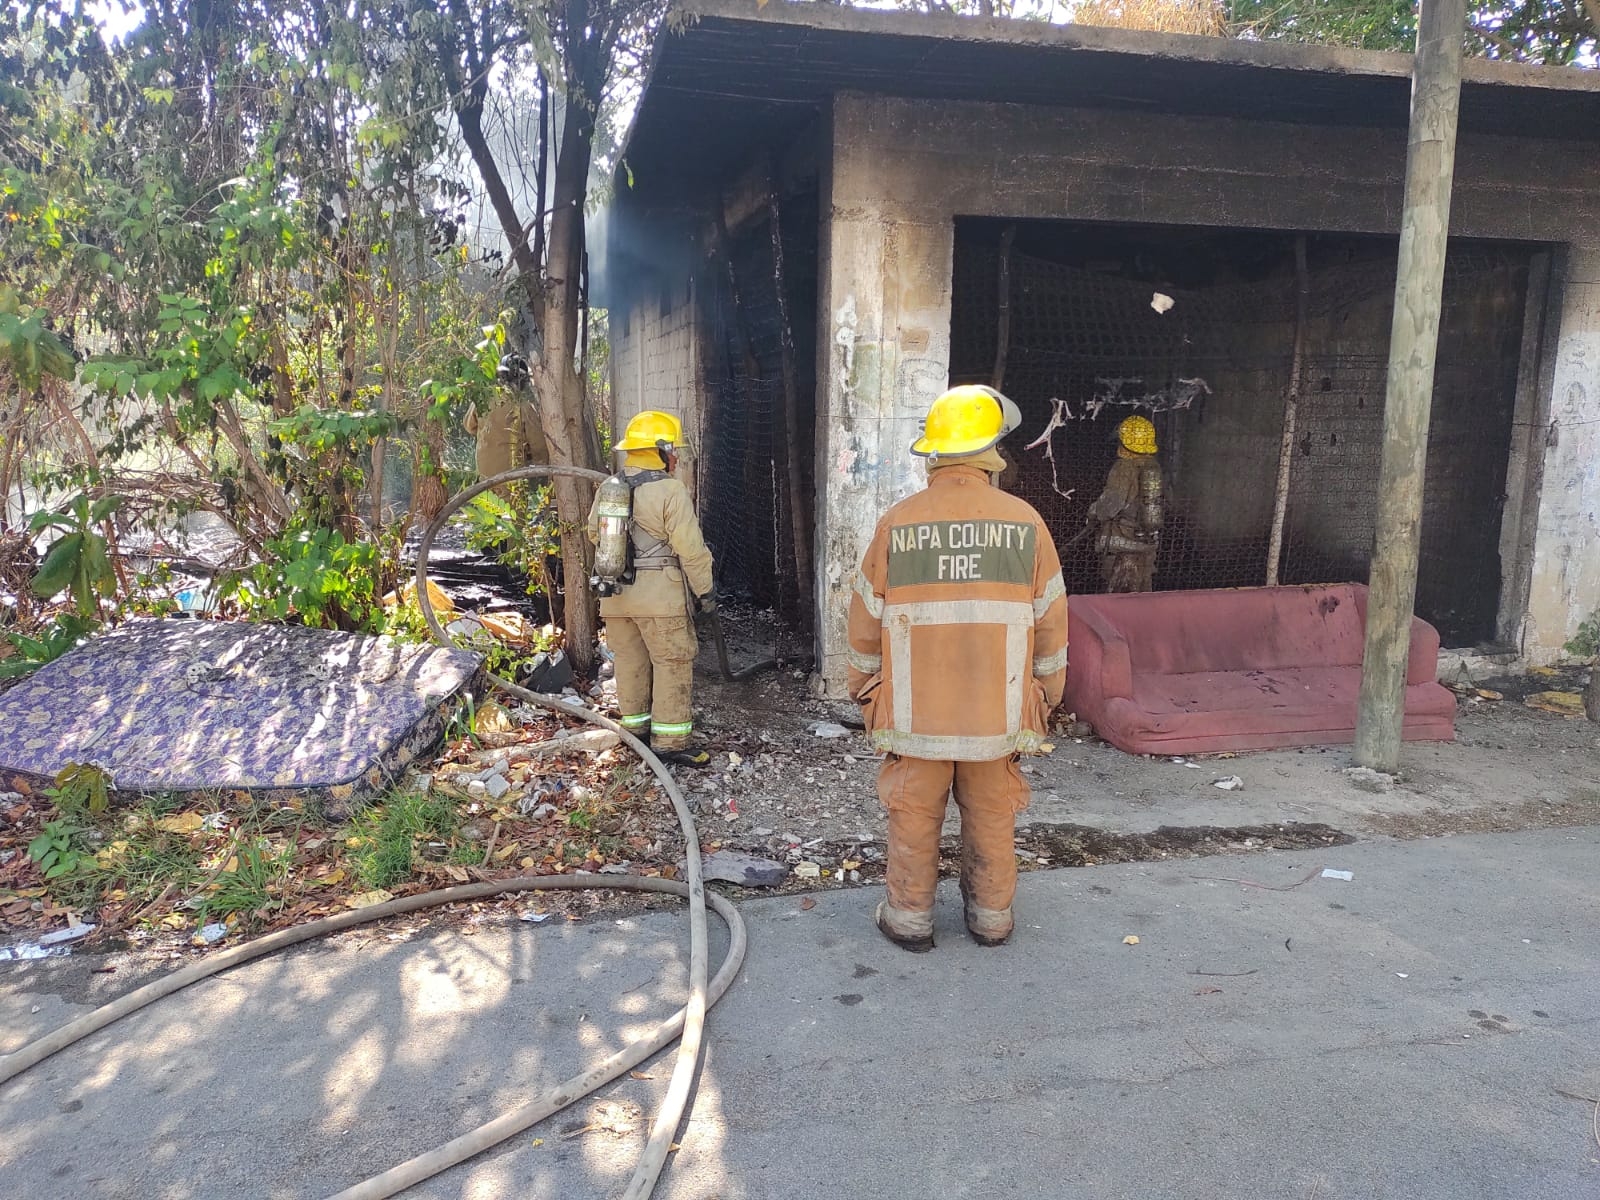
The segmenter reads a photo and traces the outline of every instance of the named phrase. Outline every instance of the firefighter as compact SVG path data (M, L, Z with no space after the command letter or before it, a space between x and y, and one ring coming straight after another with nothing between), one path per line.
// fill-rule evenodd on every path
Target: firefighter
M530 387L531 377L529 364L518 355L506 355L497 369L497 377L503 387L480 414L475 400L467 410L463 427L476 438L476 468L480 480L523 466L550 464L549 452L538 409Z
M1091 507L1087 521L1098 526L1096 547L1102 558L1102 576L1106 592L1147 592L1153 589L1154 568L1162 524L1162 481L1154 426L1148 418L1136 415L1123 419L1117 430L1117 458L1110 471L1104 491Z
M877 926L891 941L913 952L931 949L940 831L951 792L961 813L963 910L969 932L982 945L1000 945L1011 935L1017 870L1013 844L1015 814L1028 806L1029 790L1018 765L1019 755L1037 751L1065 685L1067 604L1057 552L1045 522L1030 505L993 487L992 475L1005 467L995 446L1020 423L1017 408L988 387L966 386L949 390L933 403L911 452L928 460L928 487L890 509L879 523L857 576L849 613L849 685L875 748L885 754L877 789L888 816L887 899L877 908Z
M616 450L626 452L622 475L632 488L631 533L633 580L600 601L607 643L614 659L616 690L623 726L651 744L664 760L687 766L706 766L710 753L692 746L692 668L698 649L690 599L706 612L715 611L712 556L705 545L689 493L675 474L684 437L679 419L661 411L643 411L630 420ZM592 507L588 521L590 542L598 542L598 515Z

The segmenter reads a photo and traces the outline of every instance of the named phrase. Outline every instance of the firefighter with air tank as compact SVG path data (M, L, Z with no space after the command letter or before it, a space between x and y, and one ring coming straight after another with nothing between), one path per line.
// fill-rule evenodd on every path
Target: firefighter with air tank
M622 726L651 745L662 759L680 765L700 767L710 763L709 753L693 745L692 674L698 646L693 620L693 604L706 613L715 611L712 555L706 547L688 490L674 475L684 442L681 421L667 412L643 411L631 419L616 449L625 454L623 470L600 485L588 519L589 538L597 546L595 582L612 658Z
M1137 415L1124 418L1117 430L1118 452L1104 489L1089 511L1088 522L1097 527L1096 548L1101 556L1103 585L1108 593L1152 591L1154 568L1163 521L1163 485L1154 424L1146 417Z

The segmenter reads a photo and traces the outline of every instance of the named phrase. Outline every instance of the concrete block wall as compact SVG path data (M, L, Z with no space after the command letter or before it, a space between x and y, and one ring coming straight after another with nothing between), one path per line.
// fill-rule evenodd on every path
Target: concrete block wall
M701 366L697 299L692 278L684 277L638 281L628 289L623 305L611 312L612 377L617 439L629 418L646 408L671 413L683 422L690 446L679 473L694 491L696 451L702 440Z
M824 171L818 369L818 668L825 694L840 695L845 675L845 625L850 587L859 558L882 511L921 485L921 466L905 452L921 416L948 379L954 218L960 215L1395 234L1400 227L1405 131L1299 125L841 94L834 97ZM1459 146L1453 234L1567 244L1572 262L1553 345L1552 417L1559 431L1541 501L1527 636L1529 657L1552 656L1586 610L1578 593L1600 597L1600 540L1595 537L1600 498L1600 212L1600 169L1591 147L1548 140L1465 137Z

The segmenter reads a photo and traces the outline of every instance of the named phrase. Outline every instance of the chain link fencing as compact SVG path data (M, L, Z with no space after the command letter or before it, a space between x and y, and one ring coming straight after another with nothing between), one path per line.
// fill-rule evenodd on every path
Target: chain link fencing
M701 277L705 395L699 480L702 528L716 558L719 585L732 604L726 608L730 633L781 658L803 654L808 645L813 583L809 566L814 479L815 322L817 275L817 201L815 195L786 197L778 207L781 238L775 245L770 208L724 237Z
M1012 464L1001 484L1036 507L1055 533L1069 592L1102 592L1102 565L1091 535L1076 539L1116 457L1116 427L1128 414L1148 415L1156 425L1166 489L1166 518L1155 567L1157 589L1253 586L1266 582L1294 352L1299 290L1292 237L1269 234L1219 236L1207 246L1201 231L1082 232L1018 241L1008 254L1008 323L1002 389L1023 411L1024 427L1004 448ZM1451 646L1492 642L1501 580L1500 523L1512 428L1531 247L1454 243L1448 260L1428 459L1417 607ZM1279 576L1284 584L1367 580L1374 538L1389 332L1396 264L1395 243L1378 239L1316 238L1310 242L1298 403L1290 448ZM958 225L952 320L951 383L993 382L1002 324L1000 230Z

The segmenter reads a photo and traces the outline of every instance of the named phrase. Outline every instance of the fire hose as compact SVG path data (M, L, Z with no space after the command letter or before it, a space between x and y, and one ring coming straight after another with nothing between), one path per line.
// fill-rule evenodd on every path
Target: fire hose
M678 1039L679 1047L669 1086L653 1122L647 1143L623 1196L624 1200L645 1200L652 1193L684 1113L699 1060L706 1012L727 990L741 966L748 945L743 923L732 903L704 889L697 832L685 797L659 757L617 722L587 708L489 676L496 688L521 700L594 724L617 734L646 763L668 796L686 839L686 881L639 876L527 876L448 888L375 905L267 935L227 950L127 994L31 1042L0 1060L0 1086L86 1037L164 997L234 967L310 939L421 909L526 891L607 889L680 895L689 899L689 997L684 1007L636 1041L529 1102L469 1132L336 1194L329 1200L382 1200L463 1162L521 1132L611 1082ZM438 643L454 645L439 623L428 598L427 563L433 540L448 518L476 495L497 485L529 478L560 476L603 480L601 473L572 467L528 466L496 475L453 497L424 531L417 553L417 599L425 621ZM729 948L714 977L707 981L708 939L707 902L729 928Z
M731 667L720 612L713 610L709 616L721 677L728 682L744 682L766 669L779 667L780 663L776 658L763 659L737 672L733 671Z

